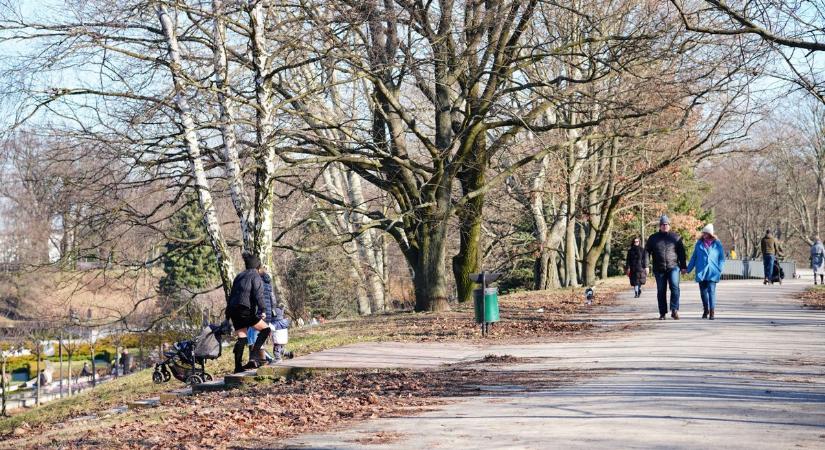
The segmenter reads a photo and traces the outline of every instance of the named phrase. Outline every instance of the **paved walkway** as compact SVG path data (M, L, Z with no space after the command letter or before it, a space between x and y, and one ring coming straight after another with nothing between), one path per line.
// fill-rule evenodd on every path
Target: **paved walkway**
M792 280L781 286L765 286L753 281L726 282L719 285L719 307L716 321L700 320L701 308L695 283L683 283L682 320L656 321L655 295L650 284L640 300L628 297L603 319L610 321L646 321L650 326L624 336L574 343L558 343L454 349L453 358L467 358L490 353L534 357L533 362L506 368L512 370L593 369L593 377L553 390L504 396L494 395L464 399L420 416L389 418L364 422L348 430L300 437L285 444L305 448L364 448L356 441L384 432L399 439L369 448L740 448L744 449L825 448L825 312L800 309L800 302L792 298L808 284Z

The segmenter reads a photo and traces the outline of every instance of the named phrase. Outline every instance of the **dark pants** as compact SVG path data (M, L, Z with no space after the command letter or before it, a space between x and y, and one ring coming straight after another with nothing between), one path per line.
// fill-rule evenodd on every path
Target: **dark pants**
M639 296L641 292L641 285L637 284L635 285L634 286L634 292L636 296Z
M776 256L772 254L763 255L763 264L765 279L770 280L772 279L774 266L776 258Z
M656 279L657 287L657 293L658 307L660 315L664 315L668 312L667 295L667 289L669 284L671 297L670 300L670 311L679 311L680 286L679 288L680 275L680 269L677 267L665 272L654 274Z

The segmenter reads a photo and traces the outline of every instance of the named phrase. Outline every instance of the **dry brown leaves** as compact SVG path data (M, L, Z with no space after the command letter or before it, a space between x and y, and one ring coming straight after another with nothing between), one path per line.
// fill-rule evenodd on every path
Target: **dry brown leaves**
M202 394L177 401L124 419L115 425L93 429L68 441L50 444L72 449L93 447L134 449L139 448L166 448L185 449L194 448L273 447L287 437L343 426L353 421L418 413L429 410L453 397L480 395L486 391L493 391L499 394L514 391L549 389L578 375L572 372L557 371L502 370L495 367L500 363L520 361L511 357L490 356L474 366L466 364L441 370L423 371L395 370L338 372L313 375L306 379L287 382L263 382L237 390ZM391 442L400 436L387 434L366 437L358 443L371 444Z
M493 324L487 339L512 340L526 340L551 337L570 336L593 329L593 324L585 320L579 320L575 315L598 309L615 303L617 289L612 287L601 289L594 306L585 306L581 289L566 291L534 291L508 295L500 299L500 322ZM440 313L408 313L384 315L359 320L358 332L363 335L380 336L383 340L406 341L435 341L472 340L481 338L480 327L474 323L472 305L458 305L453 311ZM347 328L350 322L329 324L333 327Z
M813 289L805 292L800 296L803 301L803 306L809 308L821 310L825 309L825 289Z

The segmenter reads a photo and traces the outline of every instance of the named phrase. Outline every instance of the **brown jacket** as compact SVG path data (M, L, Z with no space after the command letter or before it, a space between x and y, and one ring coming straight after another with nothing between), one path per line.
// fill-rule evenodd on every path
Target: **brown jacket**
M782 250L778 240L771 236L764 236L761 241L761 251L762 255L771 255L782 256Z

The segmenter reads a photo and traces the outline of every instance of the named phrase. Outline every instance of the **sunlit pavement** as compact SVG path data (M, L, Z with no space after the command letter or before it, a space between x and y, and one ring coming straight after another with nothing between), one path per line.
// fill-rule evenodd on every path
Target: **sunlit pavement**
M698 290L694 282L682 282L681 320L658 321L654 286L649 284L639 300L625 295L620 305L601 317L606 321L645 324L634 332L578 342L501 346L475 350L477 355L493 353L535 358L530 363L504 368L508 370L584 369L590 375L554 390L462 399L423 415L366 421L342 431L298 437L287 445L314 448L362 448L358 441L385 431L396 438L371 448L736 448L748 449L825 448L825 311L804 310L795 298L811 281L787 280L784 285L765 286L759 281L729 281L718 285L717 321L702 320Z

